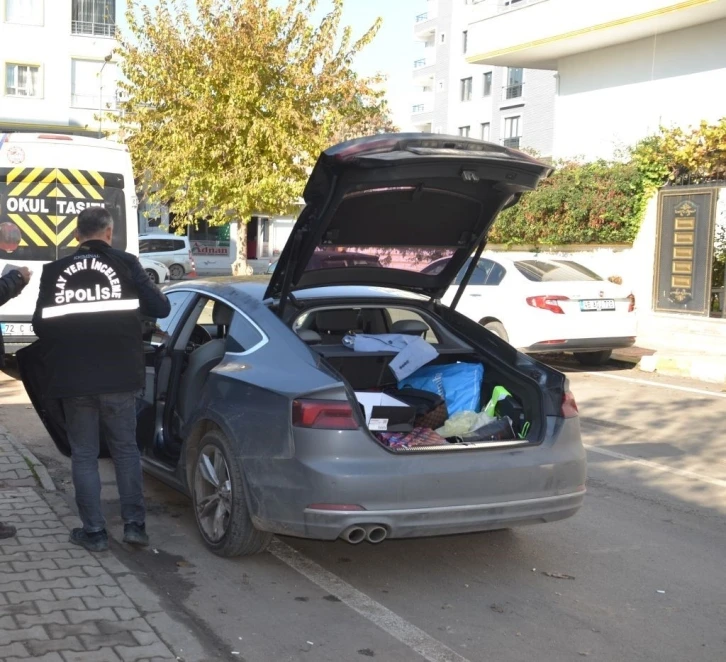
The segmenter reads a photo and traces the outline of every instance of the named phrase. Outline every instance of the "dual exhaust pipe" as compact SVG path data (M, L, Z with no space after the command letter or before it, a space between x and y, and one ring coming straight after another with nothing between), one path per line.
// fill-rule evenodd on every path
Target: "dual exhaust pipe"
M340 537L347 542L354 545L360 544L364 541L374 544L380 543L387 538L388 532L383 525L353 525L349 527L342 533Z

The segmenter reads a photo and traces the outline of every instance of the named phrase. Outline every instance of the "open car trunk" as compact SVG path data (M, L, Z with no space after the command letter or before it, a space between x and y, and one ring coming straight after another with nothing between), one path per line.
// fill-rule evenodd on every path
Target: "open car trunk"
M492 352L475 346L422 311L363 306L345 309L316 309L304 315L293 328L347 384L350 403L360 410L369 433L380 444L395 452L454 451L475 448L495 448L537 445L544 435L545 419L542 393L538 383ZM426 342L433 350L431 360L408 376L400 379L395 373L397 351L358 351L354 346L356 339L380 339L414 335L417 342ZM407 333L396 335L397 323L391 317L409 316ZM504 397L502 402L487 414L486 408L494 394Z

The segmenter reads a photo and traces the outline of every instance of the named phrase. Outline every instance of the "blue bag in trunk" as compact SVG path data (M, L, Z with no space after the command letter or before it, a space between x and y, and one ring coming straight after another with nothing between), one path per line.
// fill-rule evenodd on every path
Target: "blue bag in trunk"
M421 368L398 384L399 390L408 387L436 393L444 399L450 416L460 411L470 411L479 412L481 407L481 392L484 375L484 368L481 364L457 363L446 365L432 365Z

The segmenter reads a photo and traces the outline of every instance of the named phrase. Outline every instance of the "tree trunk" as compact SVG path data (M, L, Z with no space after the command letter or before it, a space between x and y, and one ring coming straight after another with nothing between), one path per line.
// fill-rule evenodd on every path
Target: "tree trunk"
M232 265L232 274L235 276L249 276L253 275L253 268L247 264L247 222L239 220L237 230L236 259Z

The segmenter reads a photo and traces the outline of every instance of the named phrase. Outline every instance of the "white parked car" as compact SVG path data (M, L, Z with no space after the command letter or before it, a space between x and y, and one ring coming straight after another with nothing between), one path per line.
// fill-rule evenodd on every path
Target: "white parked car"
M572 352L580 363L590 366L603 364L609 360L613 349L629 347L635 343L636 329L635 300L633 295L623 287L608 281L576 262L557 259L509 258L494 254L484 254L480 259L456 309L521 350L529 353ZM443 300L444 304L451 304L470 262L459 273ZM442 271L449 259L441 259L427 266L422 272L434 274Z
M168 268L162 263L151 259L145 256L140 256L139 259L142 266L152 281L157 284L164 284L170 282L170 273Z
M154 233L139 236L139 251L141 255L162 263L168 267L171 280L180 280L186 277L196 277L196 266L192 254L190 242L188 237L161 233Z

